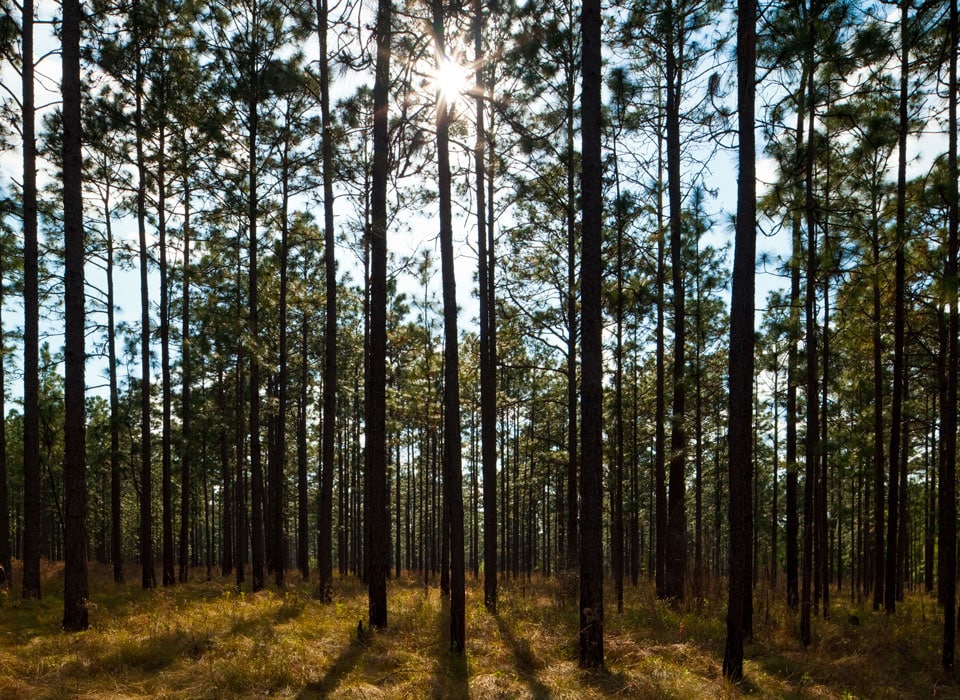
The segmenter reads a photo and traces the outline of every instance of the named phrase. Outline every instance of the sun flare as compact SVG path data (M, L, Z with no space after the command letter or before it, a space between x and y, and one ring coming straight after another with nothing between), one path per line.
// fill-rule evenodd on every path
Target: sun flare
M444 57L434 72L431 82L443 103L449 105L454 102L470 88L471 75L468 67L449 57Z

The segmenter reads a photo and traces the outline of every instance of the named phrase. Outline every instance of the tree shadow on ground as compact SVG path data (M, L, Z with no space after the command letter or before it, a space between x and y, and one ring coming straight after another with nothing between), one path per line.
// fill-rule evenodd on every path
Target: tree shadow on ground
M305 700L311 698L320 698L329 696L334 691L356 666L367 647L366 643L357 639L352 639L341 652L333 664L319 681L311 682L306 685L296 697Z
M618 697L663 697L668 696L661 687L651 694L644 694L633 680L624 671L612 671L605 666L602 670L581 670L581 676L583 684L595 689L605 696Z
M518 639L509 625L499 613L495 617L501 638L506 642L514 658L514 666L518 676L528 687L533 697L537 700L544 700L552 697L551 690L540 681L537 672L545 666L537 656L527 639L523 638Z
M465 653L457 654L451 651L449 628L450 624L450 612L449 597L444 597L441 610L437 617L439 638L438 643L439 648L434 676L432 682L432 699L437 700L444 700L448 698L469 698L469 664Z

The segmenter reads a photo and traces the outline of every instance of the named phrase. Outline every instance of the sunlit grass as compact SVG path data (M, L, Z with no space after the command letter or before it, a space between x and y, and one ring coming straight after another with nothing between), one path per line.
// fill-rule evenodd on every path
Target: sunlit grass
M366 617L366 589L353 578L337 580L334 604L322 605L314 597L313 584L291 575L286 589L236 594L233 579L199 580L165 589L141 591L137 580L115 586L106 567L91 567L91 630L74 634L60 632L62 567L44 565L44 599L24 602L13 592L0 592L0 698L118 697L223 698L259 696L357 698L643 698L762 697L959 697L960 686L939 670L940 616L933 597L913 593L892 617L836 599L830 621L814 620L814 645L803 651L797 640L795 615L765 591L757 591L756 641L747 647L746 680L739 688L725 684L720 674L725 628L723 604L709 598L698 607L691 602L676 608L656 599L647 580L636 589L627 586L624 614L617 615L612 595L607 597L605 636L607 671L589 674L577 668L577 611L569 580L503 580L498 614L489 614L482 604L482 587L468 578L467 605L468 644L465 658L449 654L446 599L411 576L390 582L388 629L357 637L357 622Z

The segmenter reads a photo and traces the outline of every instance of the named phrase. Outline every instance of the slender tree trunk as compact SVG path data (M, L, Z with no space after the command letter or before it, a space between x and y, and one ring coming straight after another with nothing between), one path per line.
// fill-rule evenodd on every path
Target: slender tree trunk
M111 522L111 558L114 582L122 583L124 579L122 554L121 491L121 457L119 443L119 436L121 424L117 369L114 273L114 243L110 202L110 183L106 182L105 188L103 213L106 233L107 333L110 415L110 496Z
M444 511L448 521L450 557L450 649L457 654L465 653L465 591L461 445L458 332L452 222L451 182L449 156L449 133L453 106L447 104L443 94L439 92L437 108L437 143L441 260L444 324L444 382L443 461ZM435 42L441 60L447 60L444 39L444 13L442 0L432 0Z
M696 269L695 278L696 300L695 327L695 404L694 426L695 460L694 507L695 511L694 524L694 555L693 592L697 606L701 605L703 598L703 484L702 478L703 470L703 379L702 350L704 343L702 318L703 312L702 286L701 284L702 272L700 256L700 242L698 236L696 242Z
M911 544L909 538L911 533L909 504L910 494L908 487L908 468L911 451L910 438L910 419L905 410L901 422L901 434L899 465L899 488L900 496L898 508L899 512L898 542L899 542L896 572L896 600L902 602L904 597L904 587L908 580L911 567L911 559L915 549ZM909 371L905 371L903 381L903 402L905 407L910 401L910 380Z
M309 539L308 534L309 520L308 471L307 442L307 414L309 377L307 347L307 316L305 310L302 315L299 382L297 404L296 436L297 450L298 496L298 529L299 533L297 558L301 577L305 580L309 580ZM319 531L318 533L318 555L319 553ZM332 560L330 561L331 571L332 577ZM322 472L319 476L322 484Z
M265 580L265 535L263 505L264 501L264 485L261 448L260 388L261 382L261 371L258 349L260 342L258 289L259 285L258 257L259 253L258 228L258 187L259 91L257 83L259 76L255 72L250 77L254 84L249 87L246 104L248 123L247 143L248 167L248 210L247 214L249 267L248 276L248 331L251 344L249 378L249 424L248 428L250 456L251 486L251 552L252 558L251 585L254 592L262 590ZM258 49L258 37L254 36L254 57Z
M683 275L680 163L680 88L682 80L673 42L668 40L666 51L666 72L667 94L666 114L667 130L667 161L671 262L674 319L673 380L668 496L668 521L667 525L665 587L666 598L683 601L686 570L686 514L685 501L686 479L685 471L686 449L685 404L686 387L685 330L685 297ZM667 11L672 27L678 21L672 16L675 10L672 0L667 0Z
M831 269L827 269L823 276L823 308L822 353L823 363L820 426L820 438L823 448L820 455L819 468L817 517L818 521L818 548L817 567L822 603L822 614L825 620L830 618L830 581L831 562L829 542L828 497L829 476L828 471L829 462L827 450L828 440L828 423L830 368L830 325L831 321L830 292ZM832 255L829 236L829 221L824 221L822 228L823 232L823 246L828 255ZM829 213L829 163L828 163L825 199L825 209Z
M601 286L602 264L602 162L601 89L602 83L601 36L602 13L600 0L584 0L582 19L583 52L582 57L582 237L581 270L582 298L582 407L583 441L580 493L582 506L581 517L582 525L580 554L579 663L581 668L600 669L604 664L603 630L602 481L602 317Z
M799 606L799 559L798 542L799 534L798 471L799 467L797 457L797 410L799 319L798 311L800 296L800 278L799 267L801 252L799 240L799 228L795 221L793 252L791 266L791 290L790 294L791 318L789 335L786 412L786 441L785 526L785 552L787 605L795 611Z
M616 132L613 139L613 162L616 193L616 296L615 403L614 412L616 448L613 475L611 514L611 565L614 581L618 615L623 614L624 598L624 531L623 502L624 454L623 387L623 326L624 304L623 247L624 227L621 196ZM623 75L619 73L616 88L617 129L622 122Z
M752 560L753 498L751 490L753 465L752 407L754 371L754 308L756 240L756 183L755 162L756 0L738 0L737 48L738 88L739 164L735 251L732 285L729 366L729 407L728 411L730 566L726 643L722 668L724 677L737 682L743 677L743 642L752 635Z
M0 362L0 589L10 589L12 574L12 559L10 541L10 532L7 447L5 418L6 414L6 407L5 403L6 373L2 362ZM0 248L0 344L4 343L4 335L2 319L3 297L3 265L4 253Z
M82 13L79 0L64 0L61 37L62 44L63 186L63 200L65 255L65 386L64 482L65 486L64 559L64 603L63 628L68 631L86 630L88 626L87 516L86 467L85 363L84 242L82 186L80 49L80 25Z
M22 57L23 171L24 361L23 489L24 493L22 544L22 597L39 599L41 595L40 568L40 551L42 504L42 481L40 459L39 373L39 297L37 200L33 36L34 0L24 0L22 7Z
M567 400L567 534L567 568L572 569L578 560L578 553L580 548L578 488L577 484L579 439L578 429L577 336L577 288L576 267L577 251L575 171L574 157L575 109L575 88L572 77L567 85L566 98L566 210L567 264L566 323L567 338L566 357Z
M488 612L495 613L497 609L497 506L496 500L497 460L496 442L497 378L494 311L492 219L487 219L485 175L487 171L486 158L487 136L484 119L486 90L484 71L482 66L483 4L480 0L474 0L474 49L477 68L475 73L476 91L476 135L475 158L477 209L480 336L481 450L483 481L484 581L484 602Z
M444 510L448 517L450 557L450 643L453 653L465 654L465 604L464 537L462 491L462 458L459 383L459 342L453 242L451 184L449 156L449 131L454 106L447 104L443 94L439 92L436 116L441 259L444 324L444 424L443 432ZM440 60L447 60L444 31L444 12L442 0L432 0L435 39Z
M956 465L958 338L960 331L960 318L957 307L957 277L958 225L960 221L960 198L958 194L958 173L957 140L958 136L957 109L958 13L957 0L951 0L949 22L948 117L948 164L949 200L947 256L945 280L947 289L951 290L949 298L948 347L944 348L947 354L947 400L943 407L942 436L945 464L944 477L941 481L941 509L943 516L940 538L940 556L944 564L944 630L942 664L945 669L952 669L954 664L956 629L956 483Z
M790 608L796 610L799 606L799 552L798 548L799 530L799 487L798 438L797 434L798 414L797 400L800 381L798 363L800 332L801 267L803 254L800 212L795 210L792 216L792 241L789 333L786 414L786 460L787 464L786 489L786 552L787 603ZM809 68L805 65L802 73L797 104L797 121L795 141L795 175L798 180L802 171L801 158L804 148L805 102L802 96ZM799 192L800 187L798 182L795 190Z
M141 434L140 467L141 471L140 488L140 556L142 573L141 582L142 588L148 589L156 587L156 578L153 545L151 421L150 376L150 318L148 272L148 251L146 233L146 167L143 146L143 94L144 84L142 47L138 41L135 72L135 118L137 174L138 178L136 198L139 244L141 323L141 348L140 426Z
M814 522L817 467L820 452L819 435L818 366L816 308L817 255L816 220L816 206L813 189L815 111L813 102L814 82L811 72L807 81L810 100L808 118L808 136L806 148L805 191L805 220L807 231L807 259L805 304L806 336L806 411L804 509L803 570L800 631L802 644L807 648L811 641L811 585L813 573L813 548L816 529Z
M936 496L936 470L935 450L931 449L931 442L936 442L932 435L933 429L928 427L924 431L924 458L925 468L924 503L924 590L929 593L933 591L934 587L936 520L937 501ZM928 404L924 414L929 426L935 425L936 403L934 398L934 408L931 412Z
M883 370L881 328L881 294L879 276L880 257L878 212L874 211L872 245L874 269L872 284L873 322L872 336L874 403L874 488L873 493L874 499L873 604L873 610L879 610L883 602L884 582L884 483L885 479L884 466L883 378Z
M245 379L244 371L245 353L238 337L235 379L236 384L234 422L236 472L234 485L235 511L236 587L239 592L245 579L245 567L248 560L248 516L246 500L245 449L245 433L243 420ZM237 239L238 250L237 289L239 298L242 284L239 255L240 235ZM239 317L240 311L240 301L238 297L237 317L237 330L242 329L242 322Z
M166 182L165 125L161 124L157 152L158 164L157 179L158 195L157 214L159 246L161 370L162 418L161 453L162 534L162 582L165 587L175 584L174 562L172 456L172 380L171 376L169 306L166 222ZM158 82L159 100L164 101L165 82L162 77Z
M282 148L281 203L280 221L281 235L280 245L279 336L279 372L277 392L278 398L274 456L270 480L273 497L271 499L273 519L270 528L272 539L272 564L275 587L283 588L287 563L287 544L285 536L286 508L286 424L289 376L288 363L288 335L287 331L288 309L289 223L289 201L290 197L289 174L290 167L289 150L289 138L285 138ZM305 530L298 539L307 540ZM288 132L290 121L288 117L287 122Z
M665 372L665 238L663 192L663 148L661 111L658 104L658 128L657 227L657 276L656 364L655 448L654 463L656 537L655 554L655 586L657 598L666 597L666 571L667 531L666 446L665 424L666 420L665 395L666 391Z
M385 393L386 375L386 315L387 201L389 133L388 126L392 8L392 0L379 0L375 30L376 54L374 98L372 203L370 237L370 289L369 358L368 383L366 389L366 458L364 504L366 578L368 585L369 624L379 630L387 626L386 570L388 554L389 526L387 511L386 476Z
M333 136L330 118L329 93L330 82L327 43L327 30L329 21L327 0L320 0L318 4L318 32L320 39L320 72L322 135L321 153L324 202L324 254L326 295L325 306L324 362L322 460L321 486L319 573L321 599L325 602L332 602L332 501L335 431L338 378L337 355L337 302L336 263L334 243L333 148Z
M227 354L218 342L217 349L217 390L216 399L218 412L223 418L220 422L218 439L219 443L222 485L221 504L221 531L220 536L222 549L221 566L222 577L232 574L235 558L235 532L233 479L229 461L229 448L227 428L228 419L223 359Z
M776 589L778 580L779 566L778 548L779 528L779 493L780 441L779 424L780 414L780 358L778 353L774 360L773 393L772 397L773 403L773 471L772 498L770 522L771 533L770 552L770 566L769 579L771 588ZM775 353L780 352L775 349Z
M183 181L184 192L183 249L182 274L181 327L181 364L182 368L181 407L181 493L180 514L179 565L178 578L181 583L186 583L189 578L189 549L187 544L190 509L190 493L192 434L192 392L191 340L190 327L190 246L191 224L189 171L185 170ZM204 509L208 507L206 494L204 494ZM206 484L206 472L204 468L204 484Z
M895 613L896 603L898 550L907 543L898 541L900 496L899 487L899 467L901 455L901 426L904 396L905 368L904 354L905 332L905 258L906 178L906 149L908 128L909 46L907 35L910 5L909 0L902 0L901 5L901 51L898 142L898 172L896 196L894 332L893 384L890 433L887 539L884 586L884 609L887 614Z

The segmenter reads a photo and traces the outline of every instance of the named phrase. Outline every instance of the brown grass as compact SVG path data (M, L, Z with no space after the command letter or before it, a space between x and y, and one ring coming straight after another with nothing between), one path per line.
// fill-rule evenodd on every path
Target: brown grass
M607 600L605 639L607 671L584 673L576 665L577 614L567 586L553 580L503 581L498 615L490 615L482 605L482 586L467 580L467 654L460 658L448 652L446 599L408 576L389 584L389 629L357 638L357 621L366 617L366 590L353 578L338 580L334 604L322 605L313 596L312 584L290 574L287 589L237 594L230 579L201 580L144 593L135 581L115 587L106 568L91 567L91 630L71 635L60 631L62 566L45 564L42 601L23 601L12 591L0 592L0 698L225 698L261 696L315 698L724 698L744 695L777 698L901 698L960 697L960 685L939 669L940 616L933 598L913 593L892 617L837 601L830 621L814 620L814 645L804 651L796 640L796 617L764 590L757 593L756 641L747 648L746 681L735 688L724 683L719 670L724 638L723 604L708 600L698 611L691 605L676 609L656 599L646 581L637 589L627 588L624 614L616 615L612 595Z

